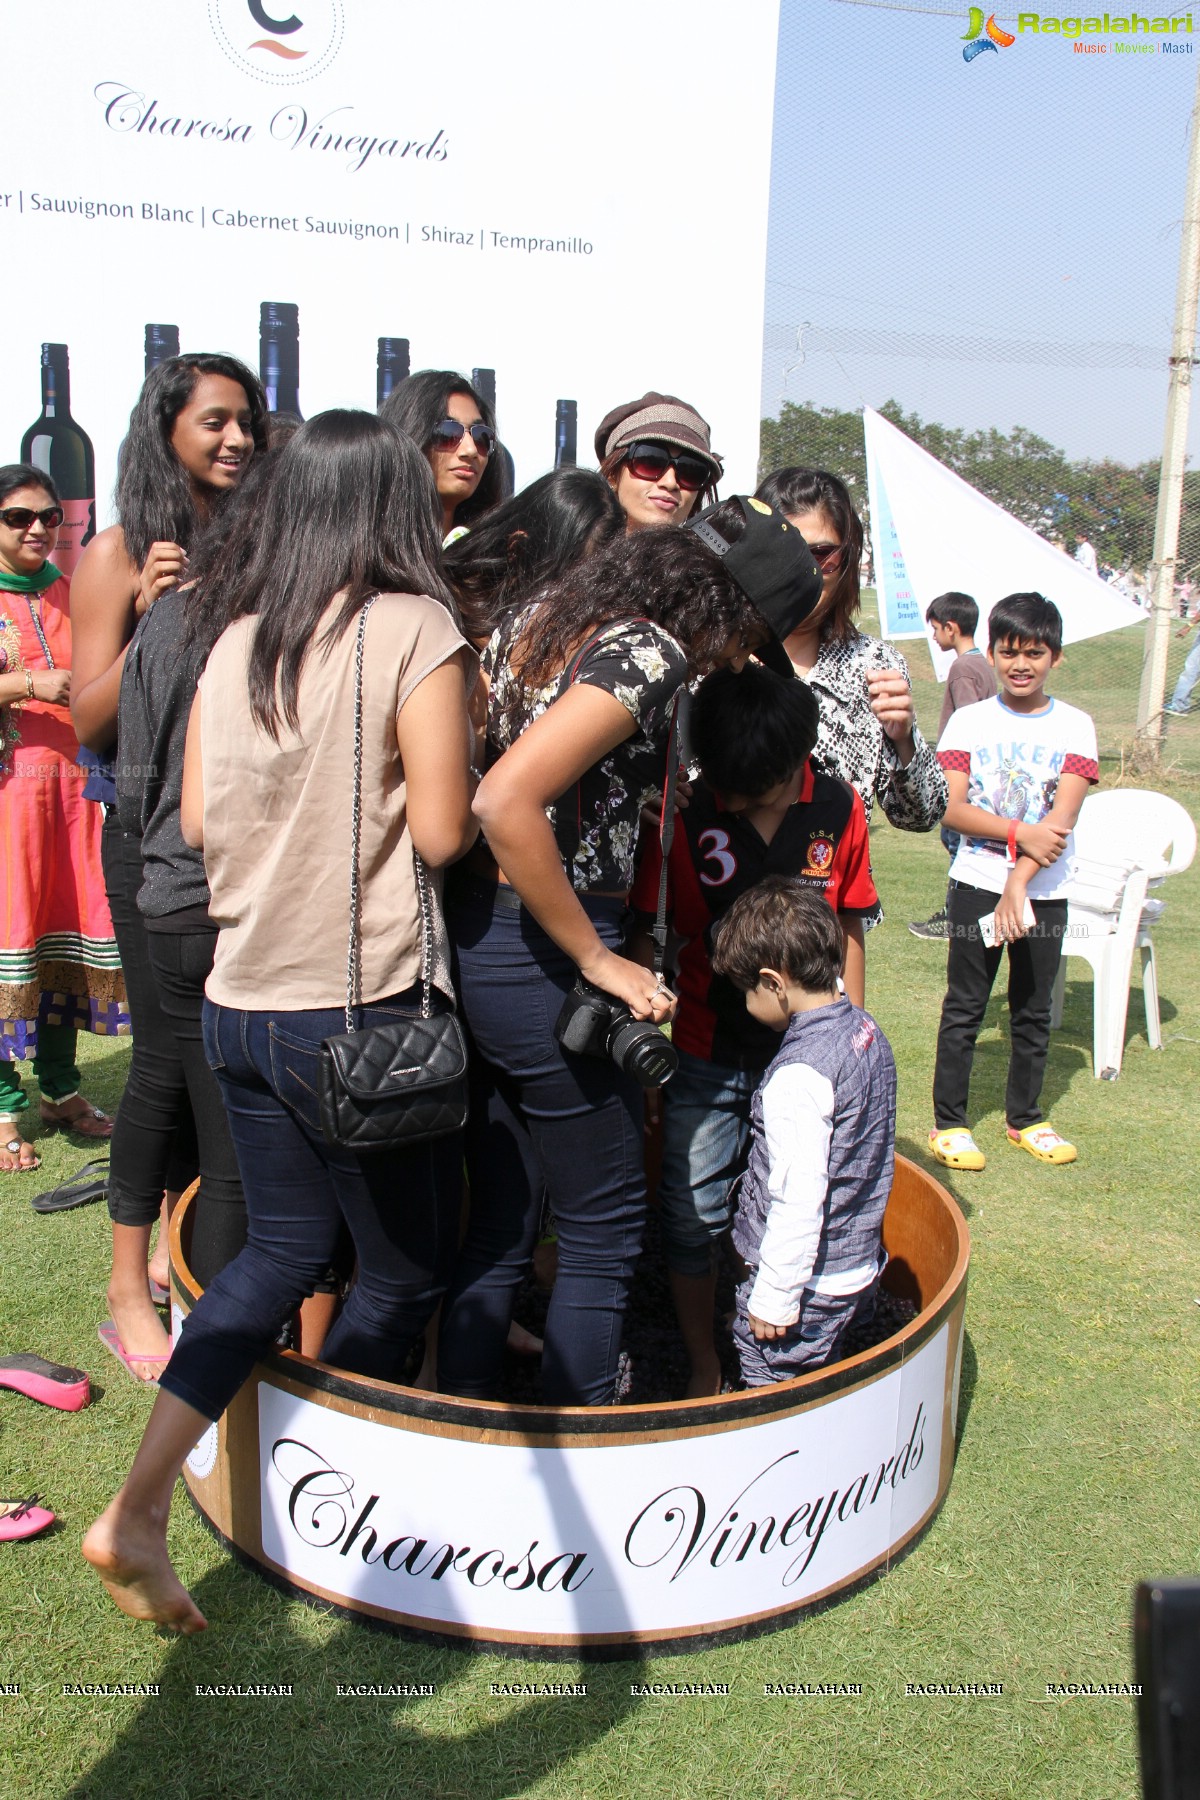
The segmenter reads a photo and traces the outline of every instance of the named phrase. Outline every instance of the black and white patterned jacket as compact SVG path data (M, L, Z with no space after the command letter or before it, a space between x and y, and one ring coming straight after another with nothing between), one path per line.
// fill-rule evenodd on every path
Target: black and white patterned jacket
M860 633L846 641L823 639L816 664L805 678L818 697L821 724L813 763L853 785L861 797L869 824L876 797L891 824L903 830L928 831L938 827L948 803L947 783L934 751L914 725L914 754L907 766L901 767L897 750L870 709L867 687L867 674L876 671L897 671L910 680L904 657L889 643Z

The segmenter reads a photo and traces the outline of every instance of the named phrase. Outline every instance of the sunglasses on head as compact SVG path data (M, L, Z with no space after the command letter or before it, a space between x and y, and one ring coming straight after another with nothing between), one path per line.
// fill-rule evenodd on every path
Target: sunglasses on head
M47 530L56 528L62 524L64 517L64 512L61 506L54 505L38 511L29 508L17 507L0 509L0 521L9 529L20 531L28 531L37 520Z
M625 453L625 464L637 479L652 482L660 481L669 468L674 468L678 487L685 492L697 492L712 483L714 476L713 466L700 457L654 441L639 441L629 446Z
M467 426L448 416L435 425L430 435L431 448L446 451L457 449L464 435L469 435L476 449L485 457L490 457L496 445L496 434L482 419Z

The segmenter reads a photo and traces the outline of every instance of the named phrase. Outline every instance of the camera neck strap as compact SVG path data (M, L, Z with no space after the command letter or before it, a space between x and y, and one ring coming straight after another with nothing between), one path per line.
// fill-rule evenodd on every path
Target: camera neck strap
M676 812L676 792L680 769L680 741L685 732L686 713L691 701L690 690L685 686L678 689L673 701L666 756L666 767L659 824L659 838L661 862L656 918L652 933L655 948L653 964L655 975L661 978L664 972L668 931L667 912L669 858L675 830Z

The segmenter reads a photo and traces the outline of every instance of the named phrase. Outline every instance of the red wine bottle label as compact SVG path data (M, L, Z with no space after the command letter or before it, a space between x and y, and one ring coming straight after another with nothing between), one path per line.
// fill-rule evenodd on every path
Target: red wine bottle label
M62 572L69 576L73 574L85 545L95 534L95 503L93 499L68 499L61 502L64 514L56 548L51 559Z

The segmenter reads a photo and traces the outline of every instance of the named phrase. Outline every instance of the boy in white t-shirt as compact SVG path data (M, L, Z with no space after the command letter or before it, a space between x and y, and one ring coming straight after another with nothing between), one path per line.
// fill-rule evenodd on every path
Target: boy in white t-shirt
M1011 1046L1006 1101L1008 1139L1046 1163L1075 1161L1077 1150L1043 1120L1039 1101L1049 1041L1051 1001L1067 918L1066 888L1074 868L1072 829L1089 786L1099 778L1095 729L1091 716L1045 694L1046 677L1061 660L1062 622L1057 608L1038 593L1007 596L990 613L988 657L999 681L1000 693L951 715L936 752L950 787L945 824L963 835L950 870L947 988L938 1035L933 1094L935 1123L929 1142L936 1161L958 1170L980 1170L986 1165L968 1124L967 1104L974 1044L1005 947L1008 951ZM980 920L994 921L995 947L988 947L980 933Z

